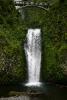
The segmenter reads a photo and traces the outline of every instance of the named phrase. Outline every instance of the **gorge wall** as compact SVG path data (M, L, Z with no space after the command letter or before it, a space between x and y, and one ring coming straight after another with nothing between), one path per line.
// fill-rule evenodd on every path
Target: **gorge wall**
M67 1L65 0L64 1L64 2L60 0L53 0L49 3L54 4L50 7L49 11L47 11L34 7L29 8L29 7L24 9L24 13L25 15L24 19L22 19L20 14L15 8L15 6L12 0L1 0L0 3L0 40L0 84L6 84L20 82L25 80L26 78L26 74L25 74L27 70L26 70L27 68L25 56L24 51L24 44L26 35L28 28L41 28L42 32L42 67L41 71L42 73L43 81L47 80L50 81L63 81L67 82L67 77L66 79L67 73L67 25L66 21L67 19L66 15L67 17L66 11L67 13ZM40 0L37 0L37 2L40 2ZM42 0L44 1L46 0ZM34 1L35 3L35 0ZM48 0L47 1L48 3Z

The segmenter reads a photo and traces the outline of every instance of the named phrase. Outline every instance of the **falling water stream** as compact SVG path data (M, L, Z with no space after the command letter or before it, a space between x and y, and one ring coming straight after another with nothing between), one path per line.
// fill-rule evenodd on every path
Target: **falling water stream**
M25 51L26 55L27 62L28 68L28 83L25 85L29 86L33 86L31 85L36 86L40 86L41 85L40 80L40 74L41 60L41 29L28 29L28 32L26 38L27 36L27 40L24 46ZM18 6L15 6L17 10L18 8L20 13L21 13L23 19L24 17L23 18L24 14L24 12L22 15L22 9L19 9L22 7ZM23 0L14 0L14 2L21 1Z
M28 83L25 85L30 86L40 86L41 82L40 84L40 75L41 61L41 30L39 29L28 29L27 37L26 35L27 40L24 46L25 51L26 55L27 62L28 66Z
M45 83L46 84L42 86L41 84L43 84L40 81L40 77L41 61L41 29L31 29L33 28L29 29L28 30L26 37L26 41L24 45L24 46L26 57L28 69L28 81L25 85L24 87L21 85L15 86L17 85L13 86L9 86L9 85L4 86L0 86L0 100L67 100L67 86L65 87L62 85L57 85L53 84ZM34 93L32 91L30 92L34 94L28 94L27 95L27 90L24 89L28 89L28 91L31 86L36 87L33 89L38 88L40 90L34 91ZM18 10L22 16L23 20L24 18L24 10L21 9L23 8L19 6L15 6ZM43 94L36 94L41 92L39 91L42 90L40 88L41 88L40 86L44 87L42 89L43 91L44 89L45 90ZM23 1L21 0L13 0L16 1ZM26 87L27 86L29 87ZM29 93L29 90L28 92Z

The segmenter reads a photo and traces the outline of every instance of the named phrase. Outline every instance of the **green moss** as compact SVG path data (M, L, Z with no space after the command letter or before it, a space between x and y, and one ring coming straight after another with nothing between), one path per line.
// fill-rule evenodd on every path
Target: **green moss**
M0 84L3 84L1 83L6 84L4 83L8 84L6 83L12 83L13 82L14 83L18 81L19 79L19 81L23 81L25 77L25 64L24 55L24 51L22 47L23 47L23 43L22 43L24 40L24 35L22 35L22 39L21 36L22 33L19 32L22 30L18 30L17 33L18 31L19 36L17 37L15 33L16 31L14 30L15 31L11 30L13 31L9 30L6 30L8 29L2 30L1 28L0 33L0 75L1 73L0 78ZM1 76L3 75L3 77ZM11 33L12 32L14 33ZM2 80L1 78L2 77Z
M63 3L61 7L61 4L55 5L57 6L52 6L49 12L45 14L44 19L43 34L42 38L44 39L42 41L43 45L43 58L42 67L43 65L42 70L43 68L42 72L44 79L49 80L56 81L60 80L59 81L64 79L64 74L67 74L64 72L65 66L64 68L64 63L63 62L67 63L65 62L67 62L67 57L66 59L67 53L66 54L67 49L65 37L67 36L65 34L63 34L67 32L66 26L67 26L64 18L67 18L65 17L66 15L65 13L67 8L66 7L64 3ZM67 65L67 64L65 64L66 67Z
M64 34L65 38L65 41L67 41L67 33Z
M13 3L12 0L9 0L9 3L8 0L1 0L0 3L0 24L0 82L1 84L13 83L23 81L25 78L26 80L26 74L27 72L26 65L27 67L26 62L24 50L24 44L27 31L28 28L41 28L42 30L42 69L43 79L50 80L60 80L64 79L64 65L67 66L66 64L67 60L67 48L66 44L67 40L67 32L66 13L67 11L66 0L62 3L61 0L50 0L50 2L47 0L42 0L45 1L53 5L48 9L48 11L38 8L35 7L25 8L24 11L25 16L24 19L22 19L20 14L19 13L15 8ZM42 1L41 0L37 0L37 1L38 2ZM35 0L31 0L34 1L36 2Z

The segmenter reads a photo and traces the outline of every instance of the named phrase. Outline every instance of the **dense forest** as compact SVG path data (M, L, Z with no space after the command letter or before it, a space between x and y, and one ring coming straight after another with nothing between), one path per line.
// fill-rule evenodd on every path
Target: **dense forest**
M34 7L26 8L22 9L22 13L19 13L18 9L17 11L16 9L13 0L0 0L0 84L8 84L12 83L13 84L17 82L19 82L18 83L23 81L26 80L27 72L26 57L25 59L24 46L25 39L27 32L28 28L41 28L42 32L42 64L41 73L43 81L61 82L66 82L67 84L67 0L33 0L31 1L38 2L45 2L49 3L49 11Z

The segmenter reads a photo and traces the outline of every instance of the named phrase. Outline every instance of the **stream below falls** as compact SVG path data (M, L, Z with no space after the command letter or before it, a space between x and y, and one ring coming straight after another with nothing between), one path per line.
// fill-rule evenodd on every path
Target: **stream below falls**
M21 86L0 86L0 100L67 100L67 86L60 85L54 84L47 84L49 83L46 84L42 87L37 89L37 87L34 87L34 90L32 87L30 88L25 87Z

